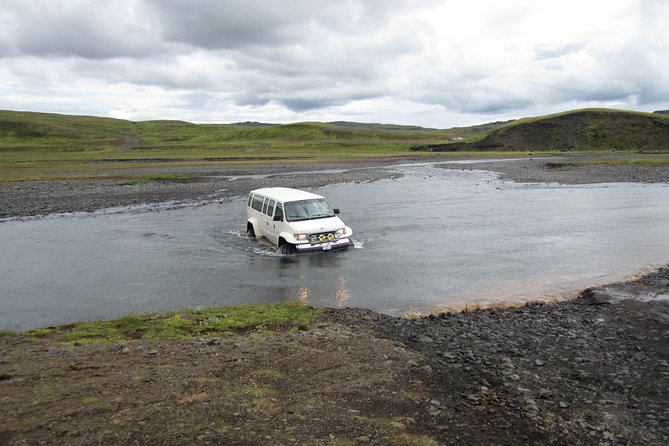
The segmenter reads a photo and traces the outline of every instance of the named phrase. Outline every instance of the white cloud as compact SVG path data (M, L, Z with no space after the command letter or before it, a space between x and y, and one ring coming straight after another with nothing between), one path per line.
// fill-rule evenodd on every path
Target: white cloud
M501 2L491 0L447 1L420 0L364 1L287 0L271 3L259 0L65 0L56 3L45 0L5 0L0 7L1 108L115 116L140 120L162 118L225 122L236 121L357 120L447 127L558 111L582 105L643 109L669 108L669 3L662 0L568 0L554 1L512 0Z

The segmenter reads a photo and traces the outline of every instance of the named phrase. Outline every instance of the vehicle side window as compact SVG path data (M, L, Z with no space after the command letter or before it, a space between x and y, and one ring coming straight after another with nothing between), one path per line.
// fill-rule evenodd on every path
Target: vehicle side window
M280 216L282 222L283 218L283 208L281 203L277 203L276 205L275 212L274 216Z
M275 201L270 199L268 202L268 205L265 211L265 214L269 216L272 216L273 214L275 203Z
M262 212L266 214L267 212L267 206L270 200L267 198L266 197L262 208Z
M248 204L246 204L250 207L252 203L253 197L254 196L250 194L248 200Z
M254 195L252 204L252 208L258 211L262 211L262 208L264 197L258 195Z

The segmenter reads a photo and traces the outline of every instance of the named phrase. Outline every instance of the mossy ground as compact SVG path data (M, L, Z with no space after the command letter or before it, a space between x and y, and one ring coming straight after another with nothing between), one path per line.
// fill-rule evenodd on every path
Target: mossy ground
M173 312L163 312L139 315L131 315L109 321L98 321L80 322L61 326L38 329L26 333L33 338L48 338L60 343L83 345L89 344L109 343L145 339L187 339L201 337L226 337L252 332L271 333L278 330L285 331L295 330L306 326L311 319L323 311L294 302L283 302L278 304L228 306L224 307L187 309Z

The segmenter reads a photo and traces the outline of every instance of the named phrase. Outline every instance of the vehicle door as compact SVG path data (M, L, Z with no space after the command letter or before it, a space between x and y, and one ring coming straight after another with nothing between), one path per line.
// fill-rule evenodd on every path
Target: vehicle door
M282 232L287 230L287 224L284 217L283 204L280 202L276 202L273 216L271 219L271 229L275 237L276 243L278 243L280 236Z
M263 206L263 229L265 237L274 244L278 243L278 233L276 230L276 222L273 221L274 209L275 209L276 201L272 199L267 199Z

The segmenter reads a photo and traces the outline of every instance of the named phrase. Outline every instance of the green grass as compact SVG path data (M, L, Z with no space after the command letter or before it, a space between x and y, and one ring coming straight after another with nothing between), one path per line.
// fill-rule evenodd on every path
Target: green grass
M179 121L155 121L135 122L106 118L6 111L0 111L0 181L19 181L116 177L128 176L123 172L133 169L155 169L198 166L220 166L256 164L335 161L350 158L416 155L408 149L415 144L436 143L453 136L477 134L484 130L469 129L437 130L397 126L363 125L342 126L310 122L262 127L249 127L231 124L195 124Z
M563 143L575 135L573 127L568 123L553 133L545 128L587 113L587 125L578 129L576 150L656 150L666 154L661 130L669 120L669 116L618 110L587 109L519 120L440 130L416 127L367 124L335 125L313 122L257 127L251 127L233 124L196 124L180 121L152 121L136 122L107 118L24 112L0 111L0 182L66 179L126 179L132 184L153 181L188 181L180 178L134 178L130 171L139 169L156 172L202 166L245 166L258 164L335 162L363 158L407 157L449 157L444 153L429 153L430 146L454 145L457 157L495 156L494 150L515 156L531 150L560 150ZM456 143L452 138L465 138ZM411 151L422 147L425 151Z
M182 174L155 174L151 175L145 175L128 180L124 181L121 185L139 185L148 183L153 182L185 182L191 180L193 176Z
M280 330L293 330L305 326L313 317L322 312L297 302L284 302L275 304L241 305L233 306L182 310L174 312L163 312L128 316L109 321L81 322L62 326L28 331L28 335L37 338L46 338L68 344L98 344L140 339L184 339L215 336L226 337L251 332L269 333Z

